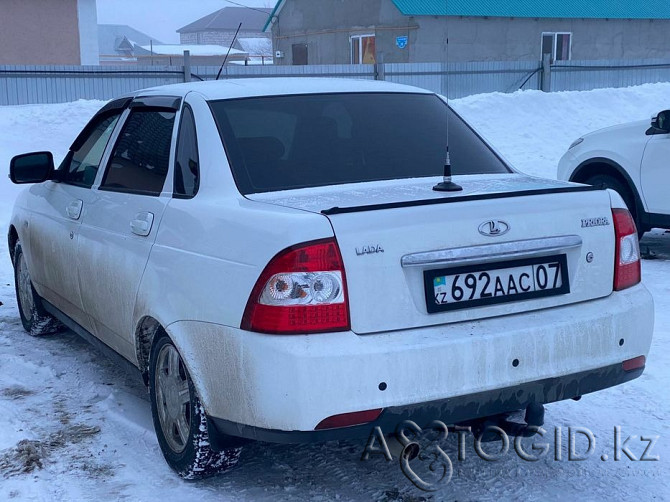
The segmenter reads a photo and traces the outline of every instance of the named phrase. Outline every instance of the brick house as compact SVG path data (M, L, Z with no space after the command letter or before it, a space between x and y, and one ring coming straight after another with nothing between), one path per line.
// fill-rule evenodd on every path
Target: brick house
M194 44L230 46L240 22L242 24L238 38L269 38L270 34L264 33L263 28L272 9L254 9L238 7L225 7L194 22L177 30L180 35L180 44Z
M97 13L96 0L2 0L0 20L0 64L12 65L16 64L27 65L97 65L99 61L98 52Z

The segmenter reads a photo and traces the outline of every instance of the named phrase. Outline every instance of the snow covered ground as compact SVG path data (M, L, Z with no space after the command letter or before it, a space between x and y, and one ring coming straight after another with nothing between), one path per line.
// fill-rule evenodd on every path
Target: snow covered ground
M454 479L437 494L421 493L403 476L397 462L388 463L378 457L362 463L363 442L353 441L319 445L289 446L257 444L245 448L239 466L227 475L197 483L185 483L175 476L163 461L153 431L149 403L141 383L71 333L33 340L22 331L14 297L13 276L3 229L0 244L0 499L31 500L299 500L435 500L566 499L601 500L607 498L670 499L670 402L667 392L670 376L670 235L659 231L647 234L641 246L651 258L643 261L643 280L654 296L656 305L656 329L645 375L630 383L572 401L547 405L545 427L550 434L539 442L552 443L552 452L537 462L525 462L511 452L495 463L478 459L470 445L465 462L458 462L455 440L447 441L447 452L454 462ZM558 159L573 140L592 129L644 118L668 107L670 84L655 84L631 88L547 94L534 91L473 96L453 102L455 107L521 171L554 178ZM58 162L77 133L102 103L81 101L69 104L13 107L0 107L0 165L4 171L12 155L28 151L52 150ZM659 437L649 456L659 456L659 461L613 461L614 427L621 425L623 436ZM595 454L578 463L567 461L567 430L568 426L589 428L596 438ZM5 228L17 190L4 175L0 177L0 227ZM563 427L563 461L554 461L552 436L555 427ZM647 443L634 438L627 444L638 459ZM577 451L584 452L586 443L578 443ZM497 442L484 447L492 453Z

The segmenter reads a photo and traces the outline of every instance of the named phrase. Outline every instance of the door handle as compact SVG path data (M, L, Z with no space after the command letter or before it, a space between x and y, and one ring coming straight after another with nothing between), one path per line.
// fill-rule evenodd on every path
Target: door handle
M66 208L66 213L69 218L74 220L78 220L80 218L83 206L83 200L74 200L68 204Z
M142 212L137 214L133 220L130 223L131 232L137 235L142 236L148 236L151 231L154 219L154 214L149 212Z

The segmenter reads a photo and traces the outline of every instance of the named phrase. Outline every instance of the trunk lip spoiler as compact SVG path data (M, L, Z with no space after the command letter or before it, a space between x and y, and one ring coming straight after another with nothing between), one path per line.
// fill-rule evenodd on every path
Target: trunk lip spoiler
M427 199L399 202L343 207L334 207L327 209L321 211L321 214L328 216L332 215L401 208L406 207L413 207L471 201L497 199L563 193L605 190L606 188L588 185L577 185L573 186L556 187L508 192L502 192L479 194L452 196L447 196L435 199Z
M410 254L401 257L401 264L402 268L432 266L445 266L452 267L464 264L486 263L511 258L519 258L569 250L582 247L583 241L579 235L565 235L567 236L550 237L506 242L440 250Z

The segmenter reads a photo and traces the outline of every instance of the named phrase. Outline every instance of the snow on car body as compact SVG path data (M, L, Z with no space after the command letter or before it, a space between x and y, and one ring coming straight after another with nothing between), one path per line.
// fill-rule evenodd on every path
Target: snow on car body
M166 460L185 477L198 477L232 465L239 455L237 438L293 442L367 436L374 424L390 433L402 419L455 423L578 396L630 380L642 374L653 327L653 304L642 283L635 228L621 198L611 191L517 174L455 113L449 117L443 99L425 90L385 83L318 79L249 80L175 85L147 90L110 103L89 123L58 172L34 155L13 160L13 180L38 182L18 198L9 234L24 327L37 333L53 316L84 335L90 333L137 366L148 379L156 429ZM432 189L441 178L448 136L455 180L463 191L441 193Z

